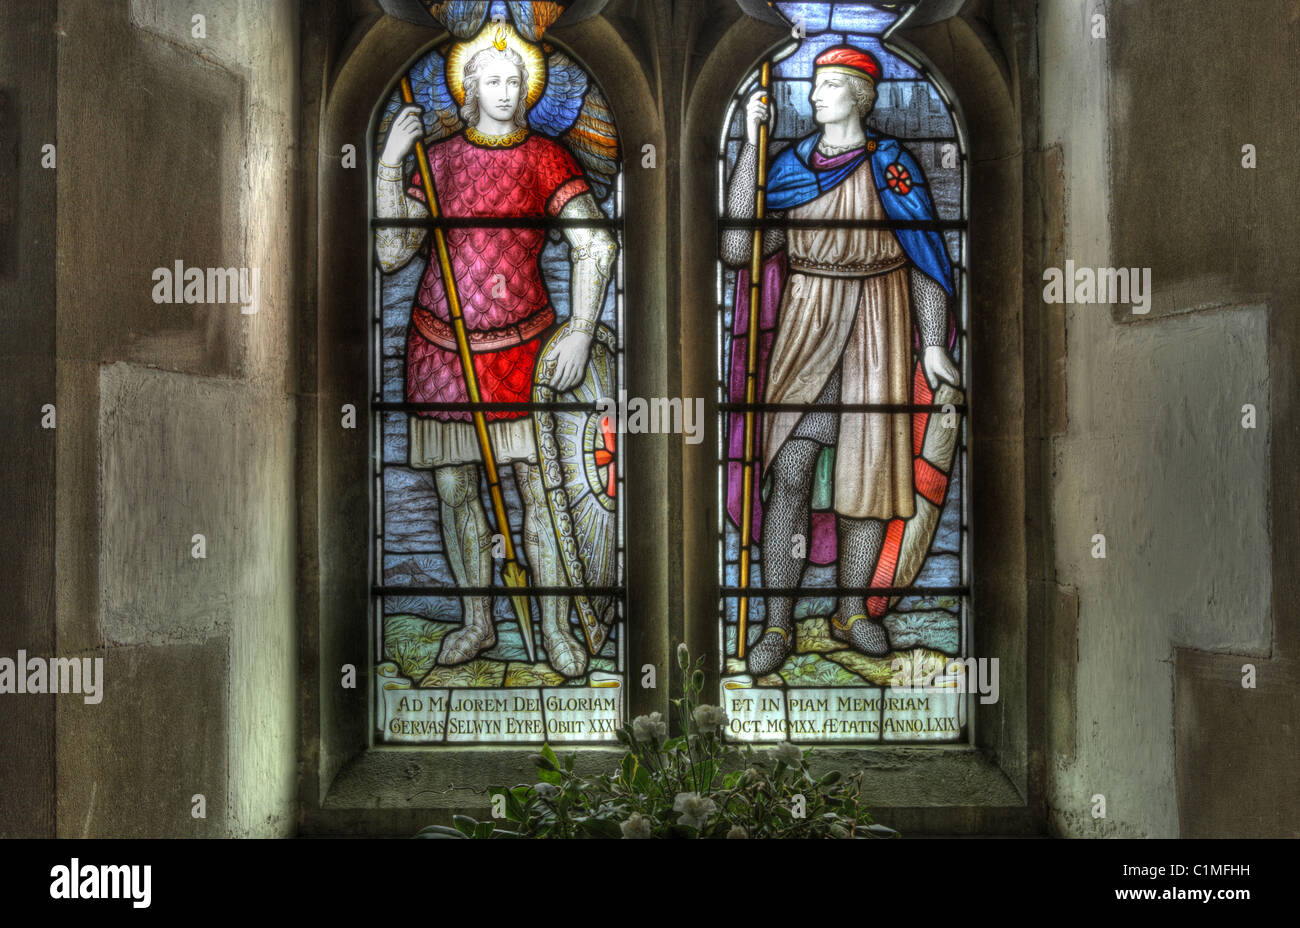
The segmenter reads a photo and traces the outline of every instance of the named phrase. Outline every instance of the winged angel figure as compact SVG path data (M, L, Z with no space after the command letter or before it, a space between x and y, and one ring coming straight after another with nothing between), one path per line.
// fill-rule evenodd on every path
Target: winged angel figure
M417 219L431 216L426 190L431 190L441 216L534 220L513 226L500 222L470 227L453 224L445 233L450 282L438 257L431 256L416 289L406 347L405 399L413 403L466 403L475 397L485 403L528 402L536 382L562 394L583 381L618 249L613 234L599 223L562 226L571 251L570 315L554 333L556 317L539 265L547 218L599 220L619 169L618 141L607 101L580 66L540 37L563 9L554 3L508 3L510 15L487 20L488 2L432 3L430 10L456 38L421 57L408 72L413 104L394 93L379 124L375 204L380 219ZM564 561L547 503L532 414L514 410L486 412L486 444L468 410L419 411L409 418L410 465L434 470L445 548L457 585L482 588L491 585L493 536L479 491L479 466L512 463L523 506L525 555L537 585L565 586ZM586 672L589 650L571 632L568 597L540 596L542 639L551 668L570 679ZM488 596L464 597L464 625L445 636L437 661L444 665L460 664L495 646L497 637ZM380 227L376 234L377 259L384 272L394 272L416 256L430 229L411 224ZM418 141L426 147L429 178L423 178L415 153ZM454 305L458 301L468 353L460 351ZM528 618L519 616L530 654L532 644Z

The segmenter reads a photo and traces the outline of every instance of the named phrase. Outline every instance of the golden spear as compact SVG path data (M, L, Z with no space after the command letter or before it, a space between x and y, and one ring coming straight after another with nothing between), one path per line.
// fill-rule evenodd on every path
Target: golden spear
M757 377L760 312L763 231L760 222L753 230L751 255L746 360L745 414L739 585L742 590L747 590L750 581L755 453L755 414L752 406L757 400ZM759 127L755 205L755 219L760 221L764 218L767 165L768 125L765 119ZM737 658L745 658L749 596L742 592L738 605ZM772 61L762 62L758 84L764 92L762 103L768 103Z
M489 491L497 525L504 542L505 563L502 568L502 576L507 587L526 591L528 586L527 572L518 561L508 520L485 416L481 409L474 408L471 413L481 455L485 468ZM443 229L435 226L433 230L435 249L448 302L449 311L469 400L474 404L480 403L481 396L472 360L462 312ZM510 594L529 661L535 660L529 598L526 592ZM416 140L415 150L423 188L431 218L439 219L439 210L431 176L431 171L426 148L421 140ZM414 103L412 88L408 77L401 78L401 91L405 104Z

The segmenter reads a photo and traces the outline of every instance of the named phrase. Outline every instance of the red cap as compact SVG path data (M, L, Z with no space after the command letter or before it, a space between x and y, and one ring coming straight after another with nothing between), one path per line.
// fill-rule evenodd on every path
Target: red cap
M876 58L866 51L850 46L836 46L828 49L815 59L815 68L830 67L847 70L869 79L874 84L881 74L881 68Z

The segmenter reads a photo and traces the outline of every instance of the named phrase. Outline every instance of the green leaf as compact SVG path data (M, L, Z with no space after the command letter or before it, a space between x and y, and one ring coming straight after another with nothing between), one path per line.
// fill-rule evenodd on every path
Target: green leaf
M549 743L544 743L540 754L549 762L554 769L559 770L561 765L557 756L554 752Z
M723 776L723 788L729 790L735 788L743 775L743 771L736 771Z
M862 837L881 838L897 838L902 836L899 832L886 826L878 824L873 824L866 826L859 826L856 830L856 836Z
M517 823L521 823L524 819L525 815L523 807L512 791L507 790L503 790L499 792L505 798L505 817L510 821Z
M569 752L564 760L564 770L571 773L573 771L575 762L576 754L575 752Z
M580 830L589 837L596 838L609 838L618 839L622 837L622 833L618 824L611 819L603 818L588 818L579 823Z
M457 829L442 825L431 825L421 829L415 836L417 838L445 838L464 839L465 835Z
M456 829L467 838L474 837L476 827L478 824L476 820L470 817L462 815L455 815L453 818L453 823Z
M495 825L491 822L479 822L474 829L473 837L477 839L486 839L491 838L495 829Z

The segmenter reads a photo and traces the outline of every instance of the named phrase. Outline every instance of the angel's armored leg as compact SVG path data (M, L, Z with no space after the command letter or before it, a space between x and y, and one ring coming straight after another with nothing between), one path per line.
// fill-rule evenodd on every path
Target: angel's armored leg
M524 506L523 538L525 551L535 583L539 586L565 586L567 582L562 566L559 546L548 507L540 469L537 465L515 462L514 472ZM551 668L565 677L577 677L586 671L588 650L570 632L568 619L570 598L561 596L540 596L542 639Z
M492 583L491 546L491 533L478 491L479 481L478 465L473 463L435 468L435 481L440 502L440 516L444 543L453 576L459 586L486 587ZM441 665L459 664L496 644L496 636L491 617L491 603L487 596L462 597L465 620L463 626L445 637L437 661Z

